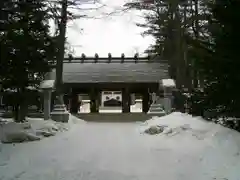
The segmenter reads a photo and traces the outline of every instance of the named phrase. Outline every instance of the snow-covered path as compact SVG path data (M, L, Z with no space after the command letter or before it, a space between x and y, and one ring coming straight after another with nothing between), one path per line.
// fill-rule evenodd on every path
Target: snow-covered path
M204 140L200 143L196 143L196 138L185 138L184 136L171 138L167 139L166 137L148 135L139 133L139 124L135 123L88 123L82 122L73 127L70 131L62 133L54 137L47 138L40 141L13 145L0 145L0 180L148 180L211 180L215 179L220 180L240 180L240 175L238 175L239 165L239 157L233 157L216 149L212 146L211 139Z

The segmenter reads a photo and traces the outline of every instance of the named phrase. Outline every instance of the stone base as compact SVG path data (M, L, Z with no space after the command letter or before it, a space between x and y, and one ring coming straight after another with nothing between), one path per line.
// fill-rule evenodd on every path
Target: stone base
M163 111L164 112L148 112L147 114L154 116L163 116L167 114Z
M152 104L150 107L149 112L148 110L148 114L165 114L164 108L163 108L161 104Z
M51 112L51 119L57 122L63 122L67 123L69 120L69 112L66 110L65 105L55 105L53 112Z
M63 122L67 123L69 120L69 112L67 111L65 112L52 112L51 115L51 119L57 122Z

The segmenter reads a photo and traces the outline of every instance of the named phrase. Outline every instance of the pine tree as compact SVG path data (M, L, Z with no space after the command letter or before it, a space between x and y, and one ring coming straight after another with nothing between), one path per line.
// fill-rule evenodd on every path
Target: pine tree
M240 77L238 67L240 67L238 44L240 37L238 30L237 23L240 18L240 13L238 10L240 7L240 2L237 0L231 0L225 1L217 0L209 4L209 9L212 16L207 28L210 33L209 41L201 44L199 43L195 43L195 51L197 66L200 73L205 82L202 91L194 93L193 100L192 113L203 116L210 119L215 119L219 117L225 117L230 116L239 118L240 114L239 111L240 103L240 99L238 83L240 82ZM239 130L240 126L239 121L237 121L235 128ZM232 125L232 122L226 121L225 125ZM202 53L197 53L198 50Z
M193 50L193 41L197 41L203 38L202 34L205 34L204 29L205 29L204 25L207 24L202 20L206 20L207 16L206 15L205 4L198 0L155 0L147 1L141 0L143 1L127 3L125 6L139 10L144 10L143 16L146 22L137 25L141 27L146 28L142 35L149 35L154 37L155 41L156 42L149 47L149 49L145 52L161 56L162 59L168 60L170 66L169 70L171 78L175 79L179 90L183 85L190 90L194 87L193 80L196 85L198 83L197 70L193 61L192 53L188 53ZM202 26L198 25L202 23ZM201 10L201 13L198 11Z
M1 52L1 57L0 76L2 80L3 88L9 88L16 91L15 106L16 115L15 118L18 121L22 121L25 119L27 103L27 91L28 87L34 87L38 86L45 73L49 71L49 60L52 60L55 56L56 48L53 39L49 34L48 15L46 9L46 5L44 1L32 0L21 1L21 0L13 1L15 0L3 0L1 12L2 26L0 34Z
M212 37L214 41L212 48L214 50L209 59L207 59L203 62L204 72L206 79L205 91L209 93L207 98L210 103L211 101L212 109L219 109L220 107L220 112L226 114L233 116L239 116L240 99L238 83L240 82L240 78L239 71L238 67L240 67L239 54L239 49L237 45L240 39L240 35L238 31L238 24L236 23L240 18L240 13L238 9L240 8L240 2L237 0L232 0L224 1L216 0L215 3L210 5L213 15L213 19L211 25L211 31Z
M169 74L171 78L176 80L178 92L176 92L175 97L176 101L188 98L187 97L178 97L187 89L189 93L193 93L194 88L198 88L200 80L200 76L198 64L196 62L198 58L201 58L203 49L201 48L204 43L208 42L208 38L209 33L206 29L207 21L206 21L209 17L206 4L201 1L203 0L155 0L147 1L141 0L143 1L127 3L126 6L130 8L134 8L138 10L145 10L143 15L145 22L141 24L136 24L139 26L145 28L143 35L149 35L154 37L155 43L148 48L147 53L155 54L168 61L170 66L169 70ZM183 104L177 108L177 109L182 111L184 102L180 102L176 104Z

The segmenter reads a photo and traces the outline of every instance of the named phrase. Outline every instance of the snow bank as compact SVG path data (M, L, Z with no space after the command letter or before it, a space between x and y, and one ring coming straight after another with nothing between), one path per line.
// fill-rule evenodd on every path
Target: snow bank
M193 117L187 114L178 113L178 111L163 117L154 117L142 124L140 129L142 134L149 134L153 136L144 136L149 141L154 142L156 146L160 146L180 154L184 152L187 154L188 159L194 157L191 161L189 168L198 169L198 171L201 172L206 168L208 172L205 177L215 176L215 178L201 178L204 179L225 179L238 180L240 176L239 170L240 166L240 133L231 129L227 128L215 123L206 121L200 117ZM195 162L194 158L198 158L200 159ZM202 169L195 168L200 166ZM181 156L177 157L181 159ZM184 167L187 164L183 164Z
M171 114L160 118L155 117L144 124L140 123L144 129L155 125L166 126L173 129L177 128L180 133L173 135L163 133L153 136L143 134L139 134L139 122L135 123L98 123L79 121L76 117L74 121L81 123L80 126L75 126L69 131L53 138L49 138L36 143L18 144L15 146L7 145L3 145L0 154L0 180L40 180L46 179L57 180L61 179L68 180L78 179L121 180L181 180L240 180L240 144L239 133L216 124L210 123L198 117L192 117L186 114L176 113ZM201 139L191 135L195 133L202 138ZM163 128L165 132L167 128Z
M221 140L227 140L225 139L230 137L229 136L236 138L237 138L240 147L240 134L237 132L233 130L224 127L218 124L212 123L214 122L209 122L205 120L200 117L193 117L190 115L177 112L174 112L169 115L160 117L154 117L151 119L145 122L142 126L141 132L143 133L152 134L160 134L164 136L172 137L177 135L182 137L183 136L190 136L195 138L199 140L207 139L217 137L215 138L222 137L220 138L225 137Z
M45 137L48 137L56 135L56 133L61 132L67 131L70 127L71 125L76 123L78 121L72 116L70 116L70 120L69 123L65 123L57 122L51 120L47 120L47 121L40 118L27 118L27 122L21 123L17 123L15 122L11 119L2 119L0 123L0 141L3 143L18 143L23 142L40 140Z
M194 118L191 116L190 115L177 112L175 112L168 115L160 117L155 116L143 123L145 129L155 126L158 126L165 127L165 129L170 128L174 129L175 128L184 126L188 126L189 127L190 125L195 128L199 128L203 126L206 127L207 127L206 122L207 124L209 123L203 120L199 117Z

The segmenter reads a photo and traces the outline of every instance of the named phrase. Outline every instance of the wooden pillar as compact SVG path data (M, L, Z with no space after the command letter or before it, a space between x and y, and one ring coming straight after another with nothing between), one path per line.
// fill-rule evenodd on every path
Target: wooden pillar
M93 113L98 113L99 111L99 101L98 103L99 99L99 92L96 88L92 88L90 92L90 112Z
M131 98L130 93L128 88L124 88L122 91L122 113L129 113L130 111Z
M149 111L150 103L150 99L149 94L147 89L143 91L142 96L142 110L145 114L146 113Z
M98 110L99 108L99 107L103 105L102 102L102 91L100 89L98 92Z
M76 91L72 90L71 94L70 107L70 113L77 114L79 109L78 94Z
M66 109L69 111L69 94L64 94L64 97L63 98Z
M135 93L131 93L130 97L131 95L131 105L134 105L135 103L136 98L135 97Z

